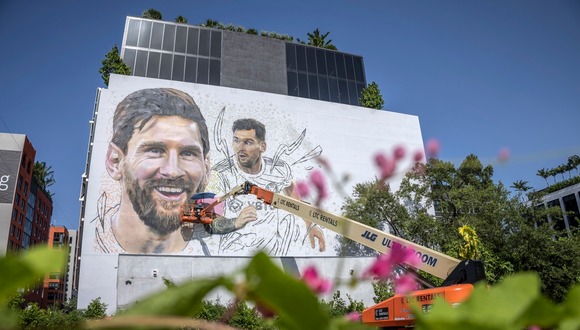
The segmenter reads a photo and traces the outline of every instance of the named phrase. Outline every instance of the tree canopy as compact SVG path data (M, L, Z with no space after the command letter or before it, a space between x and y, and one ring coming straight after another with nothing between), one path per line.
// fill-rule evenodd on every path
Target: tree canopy
M162 20L162 16L161 12L155 9L151 8L142 12L142 18L145 18L158 20Z
M102 67L98 70L106 86L108 86L110 75L112 73L126 75L131 75L131 68L124 63L121 58L117 45L114 45L112 49L105 55L105 59L102 62Z
M379 110L383 109L384 101L383 97L380 92L378 85L373 80L373 82L364 88L363 88L359 102L362 106L370 108L378 109Z
M517 196L512 196L504 184L493 182L493 169L490 165L484 166L476 155L468 155L458 167L451 163L431 158L425 164L418 164L406 174L397 192L393 192L375 182L362 183L355 186L354 198L346 200L343 208L346 217L392 233L400 237L460 259L473 255L484 262L488 281L493 284L510 274L522 271L532 271L538 273L541 279L543 292L556 301L562 301L569 287L580 281L580 239L576 233L568 237L567 233L557 232L547 220L548 214L554 220L562 216L560 208L536 209L527 205L537 205L537 200L526 201ZM342 238L341 243L344 252L356 255L369 255L368 250ZM467 241L462 235L467 235L476 241L472 247L465 246ZM526 181L518 181L517 186L522 189L527 189Z

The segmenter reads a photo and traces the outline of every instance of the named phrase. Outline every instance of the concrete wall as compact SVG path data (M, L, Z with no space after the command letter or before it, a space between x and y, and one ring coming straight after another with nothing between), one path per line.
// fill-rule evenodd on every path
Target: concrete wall
M221 81L221 86L247 89L256 91L288 95L287 84L285 41L240 33L228 31L223 31L222 42Z
M172 255L168 256L142 255L119 255L118 261L117 284L117 308L125 308L131 304L151 294L166 289L162 278L166 278L177 284L191 279L216 277L223 275L229 275L242 268L250 261L250 257L192 257ZM311 265L315 265L319 272L326 278L332 279L336 283L348 283L351 278L351 273L359 276L374 261L374 257L364 258L342 258L336 257L314 258L298 258L286 257L284 258L272 258L273 262L288 273L299 276L305 268ZM346 300L347 292L354 300L361 300L368 306L374 304L373 299L374 293L370 282L364 282L353 288L343 285L335 286L333 292L321 297L327 301L331 299L334 291L340 290L342 298ZM218 300L225 305L232 297L226 290L217 290L207 295L206 300ZM115 312L112 307L107 312Z

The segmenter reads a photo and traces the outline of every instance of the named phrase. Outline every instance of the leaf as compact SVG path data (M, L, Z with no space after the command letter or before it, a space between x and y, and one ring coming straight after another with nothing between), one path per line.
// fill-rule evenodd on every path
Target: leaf
M220 277L213 279L203 279L191 281L184 284L169 288L159 293L150 296L138 302L128 309L120 313L120 315L162 315L185 316L192 316L202 307L202 301L207 294L214 289L220 286L232 287L231 281L224 277Z
M40 281L47 275L52 272L62 272L66 263L66 251L54 249L45 246L43 247L36 247L18 256L14 256L10 255L0 259L0 277L2 280L0 283L0 303L4 303L8 298L20 289L37 284Z
M542 307L543 301L535 305L540 297L539 286L540 282L536 273L522 273L507 277L504 281L494 287L488 288L482 283L476 286L469 299L454 309L441 299L436 302L429 314L423 315L414 308L417 319L417 329L469 328L470 329L514 329L523 328L528 322L524 318L532 307Z
M307 286L300 280L284 272L279 268L273 264L269 257L265 253L259 252L252 260L246 269L247 283L247 297L257 303L275 312L279 317L277 321L280 328L287 329L328 329L330 320L328 314L324 311L317 298Z

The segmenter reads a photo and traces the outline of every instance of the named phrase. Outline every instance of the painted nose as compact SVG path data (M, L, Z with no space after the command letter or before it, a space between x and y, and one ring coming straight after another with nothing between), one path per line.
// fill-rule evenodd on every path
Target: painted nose
M170 178L178 178L184 175L185 171L181 167L179 163L179 154L175 151L170 151L163 165L160 169L160 174L165 177Z

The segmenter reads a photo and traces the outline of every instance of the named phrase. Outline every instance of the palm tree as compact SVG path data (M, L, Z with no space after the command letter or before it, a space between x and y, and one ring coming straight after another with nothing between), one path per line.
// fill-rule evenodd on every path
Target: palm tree
M564 174L567 170L565 165L559 165L554 169L556 172L556 174L560 174L562 176L562 180L565 180Z
M175 22L178 23L186 24L188 22L187 18L184 17L180 15L175 18Z
M323 48L334 50L338 50L337 49L333 44L332 46L332 40L325 40L327 36L328 36L330 32L324 33L326 34L321 34L318 28L317 29L312 32L314 33L307 33L308 39L308 45Z
M518 191L522 192L526 192L532 188L528 185L528 181L519 180L514 182L513 181L511 188L513 188Z
M554 168L550 169L549 168L548 173L549 177L552 177L554 182L555 184L556 182L556 178L557 174L558 174Z
M151 8L147 10L142 12L142 18L145 18L158 20L162 20L162 14L158 10Z
M537 170L539 171L535 174L541 177L546 181L547 185L548 186L549 186L549 182L548 182L547 178L550 177L549 170L543 168L539 170Z
M47 166L46 162L42 162L36 161L34 165L33 171L33 175L37 182L44 190L48 192L47 188L51 186L56 182L54 178L54 172L51 167L52 166Z
M579 172L578 174L578 168L580 165L580 156L576 155L574 155L568 158L568 163L567 163L570 167L571 169L575 169L577 173L578 176Z

